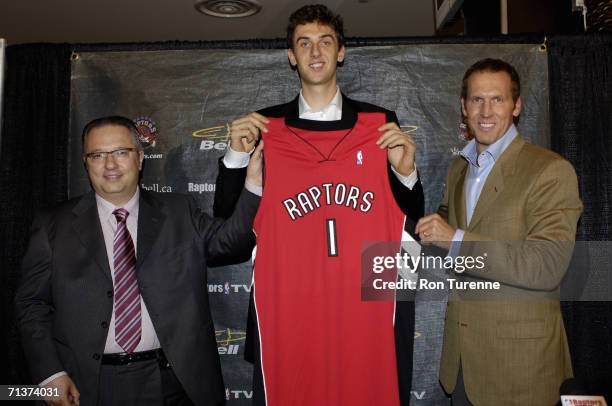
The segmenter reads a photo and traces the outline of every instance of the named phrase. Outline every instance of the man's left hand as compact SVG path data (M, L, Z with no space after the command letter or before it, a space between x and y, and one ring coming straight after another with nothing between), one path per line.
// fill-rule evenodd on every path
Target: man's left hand
M376 143L381 148L388 148L388 159L396 172L403 176L409 176L415 169L415 159L416 145L413 139L407 134L401 131L400 127L395 122L389 122L378 128L378 131L383 132L382 136L378 139Z
M423 242L430 243L444 249L449 249L456 230L452 227L438 214L431 214L420 219L417 224L415 231Z

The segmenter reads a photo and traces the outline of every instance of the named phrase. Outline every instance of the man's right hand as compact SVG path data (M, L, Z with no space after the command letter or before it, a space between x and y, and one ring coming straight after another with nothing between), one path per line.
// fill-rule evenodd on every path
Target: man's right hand
M456 229L449 225L447 221L438 214L434 213L423 217L418 221L415 230L419 237L423 243L430 243L441 248L448 250L455 234Z
M45 388L57 388L62 397L59 398L49 399L45 402L51 406L79 406L80 398L80 394L76 386L72 380L68 375L61 375L45 385Z
M251 152L260 136L260 131L268 132L266 125L269 121L266 117L256 112L252 112L245 116L239 118L233 121L230 126L230 145L231 149L237 152Z

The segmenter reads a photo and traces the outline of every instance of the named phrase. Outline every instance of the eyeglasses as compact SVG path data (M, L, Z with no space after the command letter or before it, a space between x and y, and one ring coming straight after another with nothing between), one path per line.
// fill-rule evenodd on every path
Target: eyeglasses
M135 148L120 148L115 150L109 151L98 151L84 154L84 157L90 162L94 163L98 163L105 162L109 154L112 155L114 160L120 161L124 161L129 158L131 152L138 150Z

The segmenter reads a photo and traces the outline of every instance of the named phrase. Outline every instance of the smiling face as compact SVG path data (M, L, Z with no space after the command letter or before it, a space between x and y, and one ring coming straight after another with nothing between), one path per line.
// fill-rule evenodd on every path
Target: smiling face
M462 111L471 133L475 138L479 154L503 136L513 123L513 119L520 114L522 105L520 95L514 102L512 96L512 84L510 75L504 71L497 72L482 71L472 73L467 82L467 97L461 99Z
M345 51L344 46L340 46L334 29L328 25L313 22L296 26L293 36L292 48L288 49L288 56L291 64L297 67L300 77L302 88L310 86L329 86L335 88L336 84L336 69L337 63L344 61Z
M121 206L129 201L136 191L144 154L138 145L134 145L134 139L129 129L119 125L105 125L91 130L84 139L84 154L112 151L123 148L133 148L123 157L116 157L110 154L99 162L85 158L86 167L92 187L98 195L117 206Z

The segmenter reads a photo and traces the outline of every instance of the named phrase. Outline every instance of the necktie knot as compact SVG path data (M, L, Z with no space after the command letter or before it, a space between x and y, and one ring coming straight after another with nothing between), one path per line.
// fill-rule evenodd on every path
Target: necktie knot
M129 212L123 208L120 208L115 210L114 209L113 213L115 216L117 223L121 223L126 221L127 217L129 216Z

